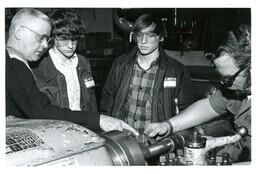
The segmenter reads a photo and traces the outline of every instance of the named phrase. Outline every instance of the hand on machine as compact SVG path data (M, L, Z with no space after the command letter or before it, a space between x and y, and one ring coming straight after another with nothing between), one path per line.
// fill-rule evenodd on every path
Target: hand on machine
M190 136L185 135L184 137L186 141L183 152L184 155L179 155L172 153L167 154L160 156L160 164L163 165L231 165L233 161L229 158L229 154L225 153L217 158L214 157L214 162L211 158L211 161L207 159L206 158L206 154L211 150L217 147L219 147L238 142L239 141L248 134L248 130L244 127L241 127L237 129L236 134L235 134L231 136L219 137L201 136L201 135L196 128L192 135L188 135ZM174 161L179 161L179 163L175 163ZM178 158L175 156L179 156Z
M107 132L107 131L116 130L122 131L127 130L129 131L136 136L140 135L139 134L136 130L123 121L119 119L105 115L102 114L100 118L100 125L101 129Z
M138 145L135 137L127 134L127 132L112 131L104 133L102 136L106 141L106 145L108 150L112 157L113 161L115 165L145 165L145 161L154 157L160 156L159 165L210 165L206 159L206 153L215 147L219 147L238 142L248 134L246 127L239 127L235 135L222 137L216 137L202 136L198 131L194 131L193 134L188 134L188 132L182 132L166 136L160 140L156 141L152 141L151 137L150 145L142 147ZM163 156L166 158L163 160ZM180 151L183 153L178 153ZM179 161L177 164L177 160ZM216 163L213 165L217 165ZM173 153L176 152L177 154Z

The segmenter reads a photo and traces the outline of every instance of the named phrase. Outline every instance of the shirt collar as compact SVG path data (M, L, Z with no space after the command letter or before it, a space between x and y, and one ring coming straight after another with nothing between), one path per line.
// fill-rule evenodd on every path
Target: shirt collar
M153 67L158 65L159 63L159 58L160 60L159 55L152 63L151 61L150 67L147 69L151 69ZM136 57L136 61L135 61L138 66L140 67L139 62L138 64L138 59L139 55L138 57L139 53L137 51Z
M71 67L77 67L78 61L78 57L76 53L73 56L73 57L68 60L64 62L53 50L53 49L52 47L49 51L49 54L52 59L52 60L55 65L56 66Z

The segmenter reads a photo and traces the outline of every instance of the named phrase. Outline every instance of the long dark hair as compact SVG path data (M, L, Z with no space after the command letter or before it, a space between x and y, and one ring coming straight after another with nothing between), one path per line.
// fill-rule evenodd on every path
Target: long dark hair
M135 33L140 31L151 26L153 23L155 26L155 28L151 31L163 38L166 35L167 31L164 24L163 23L160 18L161 17L156 16L152 14L146 13L148 14L144 14L138 17L134 23L134 25L132 29L133 32Z

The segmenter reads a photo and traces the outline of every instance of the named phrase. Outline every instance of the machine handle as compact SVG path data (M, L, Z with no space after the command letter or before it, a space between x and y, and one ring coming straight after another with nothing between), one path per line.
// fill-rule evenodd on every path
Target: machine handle
M237 128L236 133L238 134L243 138L247 136L248 134L248 129L246 127L242 126L242 127Z

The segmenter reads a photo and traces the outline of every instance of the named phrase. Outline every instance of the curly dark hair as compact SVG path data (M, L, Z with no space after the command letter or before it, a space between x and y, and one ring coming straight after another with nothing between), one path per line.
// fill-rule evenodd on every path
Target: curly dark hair
M226 36L223 41L217 49L215 53L215 58L218 58L224 52L228 54L235 59L236 63L238 67L241 67L245 65L251 65L251 29L250 25L242 24L232 30L228 32L227 32Z
M68 9L60 9L56 11L51 17L53 25L52 35L54 36L58 36L63 35L73 38L79 38L84 37L85 33L85 29L83 24L81 20L77 14L73 11Z
M216 59L224 53L226 53L232 57L233 57L237 66L237 67L241 68L247 66L246 70L247 82L247 87L251 87L251 26L249 25L243 24L226 33L226 36L223 41L217 49L213 58L214 59Z

